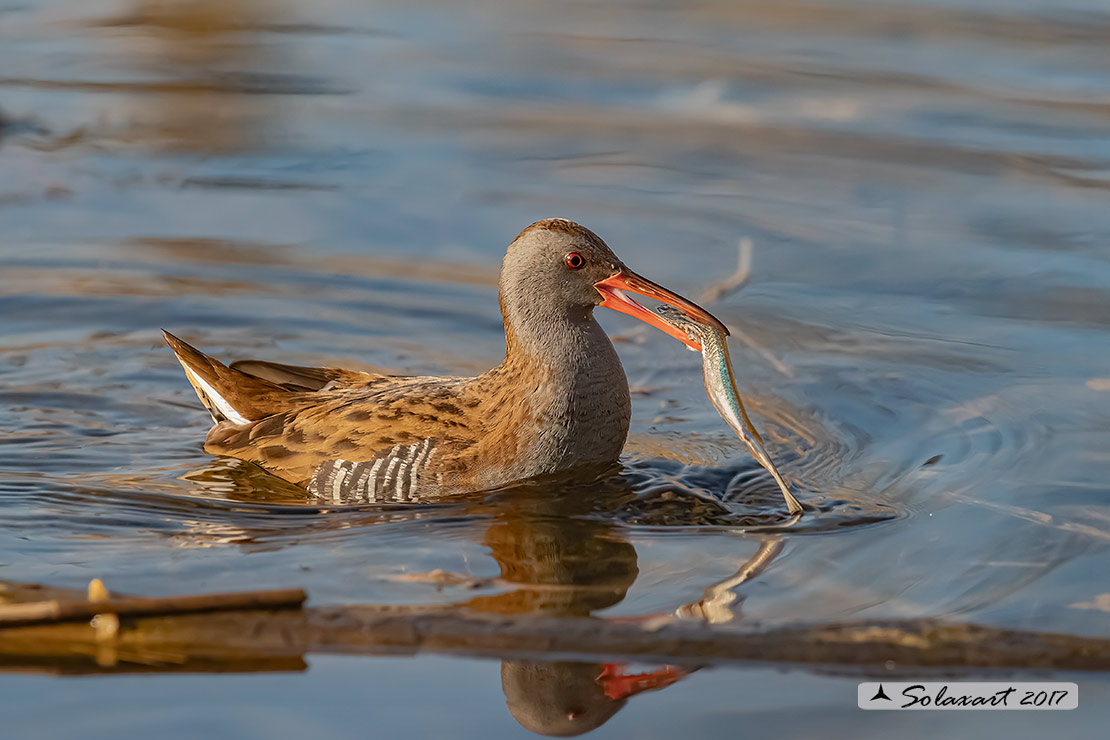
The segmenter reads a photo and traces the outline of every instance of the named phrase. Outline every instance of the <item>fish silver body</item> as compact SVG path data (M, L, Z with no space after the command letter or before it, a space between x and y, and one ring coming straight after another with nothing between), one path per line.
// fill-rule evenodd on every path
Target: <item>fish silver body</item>
M772 476L778 485L791 514L802 514L803 507L792 493L765 448L761 437L748 417L736 388L725 335L715 327L695 321L677 309L665 305L657 308L656 312L671 325L683 331L702 346L704 384L708 397L718 412L746 445L753 456Z

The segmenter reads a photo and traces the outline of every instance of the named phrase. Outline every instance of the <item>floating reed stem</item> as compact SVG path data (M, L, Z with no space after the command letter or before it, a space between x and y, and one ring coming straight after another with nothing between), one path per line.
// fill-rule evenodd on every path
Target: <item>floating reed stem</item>
M221 611L299 608L307 598L304 589L286 589L249 591L229 593L157 597L124 597L93 601L52 600L9 604L0 604L0 628L91 620L96 615L113 614L121 617L160 616Z

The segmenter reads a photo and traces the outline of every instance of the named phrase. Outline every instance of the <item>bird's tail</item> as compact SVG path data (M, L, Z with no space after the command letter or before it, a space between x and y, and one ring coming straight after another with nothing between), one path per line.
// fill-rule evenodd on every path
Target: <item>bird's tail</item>
M216 422L227 421L236 425L245 425L279 412L288 406L284 403L293 392L277 384L230 367L203 353L168 332L163 331L166 340L180 362L191 385Z

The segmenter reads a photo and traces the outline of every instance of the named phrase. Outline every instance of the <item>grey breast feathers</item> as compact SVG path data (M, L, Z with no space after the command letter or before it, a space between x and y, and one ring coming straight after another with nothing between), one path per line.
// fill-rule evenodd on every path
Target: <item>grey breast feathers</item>
M397 502L416 502L438 487L436 477L426 472L435 447L434 441L429 438L409 445L397 445L367 461L332 460L322 463L317 467L307 488L321 503L344 504Z

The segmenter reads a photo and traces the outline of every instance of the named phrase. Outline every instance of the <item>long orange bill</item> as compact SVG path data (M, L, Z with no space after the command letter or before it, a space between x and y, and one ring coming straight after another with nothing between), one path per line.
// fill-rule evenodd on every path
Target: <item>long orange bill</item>
M645 321L684 343L696 351L702 351L701 343L681 329L671 325L655 313L642 306L627 295L626 290L667 304L674 307L693 320L716 328L726 336L730 333L721 322L709 313L690 301L624 268L611 276L594 284L603 299L600 305Z

